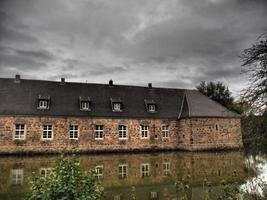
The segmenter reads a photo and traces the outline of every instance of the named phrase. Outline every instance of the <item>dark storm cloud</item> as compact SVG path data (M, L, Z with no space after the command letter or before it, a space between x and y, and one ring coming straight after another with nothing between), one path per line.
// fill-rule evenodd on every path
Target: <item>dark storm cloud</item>
M93 82L106 82L110 77L122 84L137 84L146 85L149 81L158 86L173 87L187 87L192 88L202 80L210 81L223 80L234 90L241 89L245 79L240 74L240 64L238 56L243 49L249 47L261 33L267 29L267 0L172 0L168 1L156 0L138 0L134 1L120 0L79 0L75 1L69 0L0 0L0 68L1 76L9 76L17 71L27 77L46 78L54 80L64 76L73 81L80 81L89 80Z

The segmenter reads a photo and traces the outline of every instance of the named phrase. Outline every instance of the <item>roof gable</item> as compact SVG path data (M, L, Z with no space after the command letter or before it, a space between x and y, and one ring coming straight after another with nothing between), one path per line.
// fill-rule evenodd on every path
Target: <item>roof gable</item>
M183 104L181 112L181 118L190 117L224 117L231 118L240 117L239 115L229 110L225 107L196 90L186 90L185 93Z

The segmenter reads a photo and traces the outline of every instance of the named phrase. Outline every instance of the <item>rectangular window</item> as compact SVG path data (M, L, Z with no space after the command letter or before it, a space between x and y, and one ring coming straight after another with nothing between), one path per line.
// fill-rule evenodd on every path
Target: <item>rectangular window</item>
M116 200L121 200L121 195L115 195L113 199Z
M127 139L127 126L123 125L119 125L119 139Z
M43 125L43 130L42 139L47 140L52 140L53 138L53 136L52 125Z
M158 192L154 191L151 191L150 194L150 199L157 199L158 197Z
M141 177L148 177L150 174L150 165L148 164L141 164L140 167L140 171Z
M85 110L85 111L90 109L90 102L88 101L81 101L81 110Z
M70 139L78 139L78 125L70 125L69 129L69 133L70 135L69 134Z
M103 177L103 167L101 164L100 166L96 166L95 169L95 177L98 179L102 179Z
M146 125L141 125L141 139L144 139L148 138L148 126Z
M15 134L14 138L17 139L25 139L25 125L23 124L15 124Z
M49 175L51 172L51 168L41 168L40 171L40 175L45 177L49 176Z
M103 125L96 125L95 128L95 140L103 140L104 138L104 136Z
M127 176L127 165L126 164L123 164L119 165L119 178L122 179L126 178Z
M169 126L162 126L162 138L165 139L169 138Z
M41 109L48 109L48 100L39 100L39 103L38 108Z
M165 176L169 176L170 174L170 162L163 162L163 166L162 164L163 170L163 175Z
M113 103L113 111L121 111L122 110L121 107L121 103Z
M148 104L148 111L151 112L155 112L156 110L156 105L154 104Z
M23 169L11 169L11 175L10 180L12 185L22 185L23 183Z

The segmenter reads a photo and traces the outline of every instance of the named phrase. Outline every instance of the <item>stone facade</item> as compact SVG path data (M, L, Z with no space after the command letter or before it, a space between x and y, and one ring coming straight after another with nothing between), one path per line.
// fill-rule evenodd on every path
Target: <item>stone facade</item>
M185 149L193 151L198 150L221 149L226 149L241 148L243 147L241 129L241 123L240 118L189 118L185 119L181 119L179 122L179 129L182 134L179 138L180 143L183 147Z
M110 151L160 150L177 149L181 149L193 151L197 150L220 149L225 149L242 148L242 143L240 123L240 118L197 118L173 119L131 119L99 118L77 117L51 117L29 116L2 116L0 119L0 153L4 154L17 153L55 153L63 150L70 151L74 148L81 152ZM15 124L25 124L25 139L15 139ZM49 140L42 139L44 125L52 125L53 137ZM70 139L69 125L78 125L78 139ZM104 137L99 140L95 140L95 131L96 125L102 125ZM127 128L127 135L126 139L119 139L119 125L125 125ZM141 125L148 126L148 138L141 138ZM169 126L168 138L162 138L162 126Z

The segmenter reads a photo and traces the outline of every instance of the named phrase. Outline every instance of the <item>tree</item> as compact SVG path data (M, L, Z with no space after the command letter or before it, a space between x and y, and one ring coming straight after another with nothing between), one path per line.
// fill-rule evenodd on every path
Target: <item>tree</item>
M242 92L242 96L254 107L255 107L258 112L263 112L267 105L267 32L259 37L256 41L251 47L244 50L241 55L242 67L243 72L248 75L249 82L247 87Z
M38 176L34 174L31 178L31 187L30 191L27 195L26 200L98 200L102 197L103 189L97 182L94 176L93 172L86 173L82 172L80 167L80 163L75 156L69 159L62 155L58 160L48 176Z
M201 83L197 86L195 87L199 90L198 91L212 99L217 102L229 109L232 110L234 110L234 99L231 95L231 93L227 87L221 82L213 83L215 82L210 82L206 83L205 81L201 81Z

